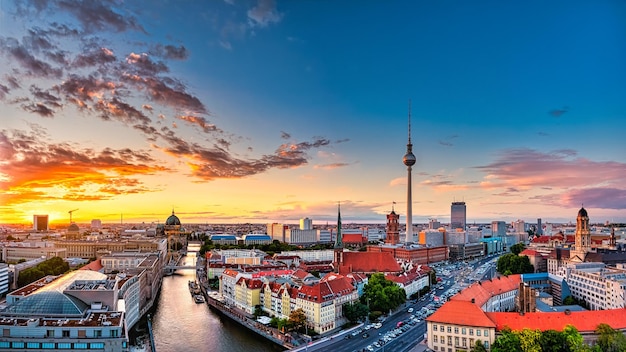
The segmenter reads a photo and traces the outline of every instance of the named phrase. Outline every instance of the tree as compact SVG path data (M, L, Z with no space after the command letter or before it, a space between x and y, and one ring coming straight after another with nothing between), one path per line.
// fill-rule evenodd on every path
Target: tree
M564 328L562 333L564 337L566 346L570 352L581 352L586 351L589 349L587 345L584 344L584 340L582 336L575 327L571 325L568 325Z
M541 351L548 352L565 352L570 350L567 347L566 340L566 336L564 333L553 330L547 330L542 332L539 338L539 343Z
M483 342L480 339L476 341L473 351L476 352L487 352L487 350L485 347ZM493 352L493 349L492 350Z
M348 303L343 306L343 314L351 323L355 323L365 318L369 312L368 308L366 305L359 302L355 302L353 303Z
M513 332L510 328L506 327L501 331L500 336L496 338L492 346L492 352L500 352L517 351L521 351L521 344L520 339L517 333Z
M406 292L392 281L385 279L384 274L380 273L373 273L364 287L364 292L360 299L362 304L366 304L369 308L370 311L376 311L387 312L395 309L406 301Z
M289 316L288 323L288 324L291 328L295 330L299 330L305 326L307 320L305 312L300 308L299 308L292 311L291 312Z
M525 249L525 245L524 244L520 242L511 246L510 249L511 253L518 255Z
M503 274L508 271L513 274L517 274L530 273L534 272L534 268L530 262L529 258L526 256L519 256L512 253L508 253L503 255L498 259L496 268L498 272L503 273Z
M575 305L579 304L578 300L576 300L573 296L569 295L563 299L563 305Z
M614 329L607 324L603 323L598 325L596 329L596 334L599 335L596 344L602 352L611 352L626 351L626 337L621 332Z

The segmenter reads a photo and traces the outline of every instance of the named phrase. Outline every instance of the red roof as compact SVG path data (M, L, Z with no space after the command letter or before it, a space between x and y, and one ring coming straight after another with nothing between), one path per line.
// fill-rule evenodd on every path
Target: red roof
M304 286L299 289L298 297L302 299L319 303L327 301L332 301L335 297L352 293L355 289L350 280L340 275L338 275L332 279L318 283L312 286Z
M345 274L352 272L367 273L381 272L385 273L392 272L400 272L401 268L391 253L387 252L343 252L343 261L340 263L339 272Z
M489 319L487 315L481 309L481 308L469 301L449 300L434 313L425 320L431 322L451 324L465 326L488 327L496 327L495 323Z
M103 266L100 259L97 259L87 264L80 268L80 270L87 270L96 271L100 272L103 268Z
M309 275L311 275L306 271L301 269L297 269L296 271L292 273L292 276L296 277L302 280L308 276Z
M542 255L538 252L534 250L530 249L524 249L520 254L520 255L527 256L540 256Z
M479 283L474 283L462 291L450 298L451 302L453 300L471 301L474 300L476 306L481 307L493 296L518 289L521 281L521 275L515 275L501 276L492 279L483 281Z
M515 313L497 312L485 313L496 325L498 332L508 326L512 330L517 331L526 328L537 329L542 331L551 330L561 331L568 325L573 325L580 333L589 332L593 332L599 324L605 323L617 330L626 328L626 309L615 309L613 310L587 311L566 313L562 312L542 313L538 312L526 313L522 315Z
M365 238L360 234L343 234L342 241L344 243L357 243L361 244L362 243L367 242L367 239Z

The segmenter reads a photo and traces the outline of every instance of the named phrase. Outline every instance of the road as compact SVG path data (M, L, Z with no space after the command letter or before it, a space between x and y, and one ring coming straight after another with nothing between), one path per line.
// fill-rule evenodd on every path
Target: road
M471 282L477 280L487 279L493 276L496 258L483 258L476 261L461 265L456 269L450 270L450 275L446 277L439 283L443 288L434 290L427 294L419 300L413 301L408 301L399 309L384 321L382 327L378 329L372 328L366 331L359 328L343 331L330 338L325 338L298 351L324 351L343 352L366 351L368 346L372 346L377 341L387 332L395 329L399 321L408 322L412 314L420 311L424 306L435 303L433 296L439 296L451 288L462 289L458 284L466 278ZM412 326L405 332L378 348L374 347L373 351L400 352L408 352L423 340L426 332L426 322L422 320L418 323ZM408 313L408 308L414 308L414 313ZM355 337L351 334L355 331L360 331ZM476 271L480 266L481 272ZM363 337L366 332L368 337Z

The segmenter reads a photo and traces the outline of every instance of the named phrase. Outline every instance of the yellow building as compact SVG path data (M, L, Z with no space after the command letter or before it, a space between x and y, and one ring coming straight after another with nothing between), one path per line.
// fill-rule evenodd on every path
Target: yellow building
M253 314L256 306L260 304L260 295L261 289L263 285L262 281L257 279L249 279L242 277L240 277L235 286L235 305L239 308L249 313L249 314Z

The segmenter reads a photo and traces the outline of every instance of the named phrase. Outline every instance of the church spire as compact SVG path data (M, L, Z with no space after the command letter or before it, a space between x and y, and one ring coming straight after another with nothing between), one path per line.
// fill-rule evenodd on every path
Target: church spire
M341 229L342 225L341 220L340 207L340 203L338 203L338 211L337 230L336 240L335 243L334 248L343 248L343 243Z

